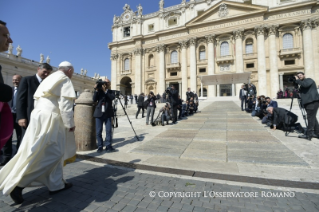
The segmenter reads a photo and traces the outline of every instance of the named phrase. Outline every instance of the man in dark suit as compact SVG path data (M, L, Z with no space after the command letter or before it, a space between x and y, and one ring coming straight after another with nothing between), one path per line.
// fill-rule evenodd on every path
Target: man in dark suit
M98 85L97 83L94 88L95 88L95 92L93 96L93 101L98 103L97 104L93 115L95 117L96 123L96 135L98 142L98 147L97 152L99 153L103 151L103 140L102 136L103 124L105 124L106 134L105 143L105 147L106 145L105 151L109 152L113 152L118 151L112 147L112 117L114 117L114 113L112 105L112 102L115 98L115 93L114 91L110 89L111 85L110 81L107 79L104 81L100 81Z
M171 89L169 91L170 101L172 113L171 113L173 117L172 116L173 120L173 124L175 124L176 123L178 118L177 115L178 98L178 92L173 85L171 85Z
M42 63L38 68L37 73L36 75L24 77L21 81L18 89L18 93L16 99L16 112L18 123L22 128L22 133L21 140L22 140L29 123L31 113L34 108L34 100L33 96L39 85L51 72L52 71L52 67L48 64L46 63ZM18 150L19 146L17 146Z
M183 115L182 112L182 106L183 102L182 104L183 101L180 97L180 95L178 95L178 102L177 109L179 110L179 114L178 118L181 119Z
M17 146L19 146L21 141L21 127L17 124L16 119L16 102L17 90L19 86L22 76L18 75L14 75L12 81L13 85L12 90L12 100L9 104L11 108L11 112L13 117L14 123L14 128L16 132L17 140ZM4 156L2 161L0 164L0 166L4 166L7 162L9 162L12 156L12 139L13 133L7 142L3 147Z
M246 110L246 106L247 92L244 88L246 87L243 85L242 86L240 90L239 96L239 100L241 100L241 107L242 111ZM245 107L245 108L243 107L244 105Z
M144 99L144 93L141 93L138 98L137 102L138 108L138 110L136 114L136 119L137 119L140 111L142 108L142 118L146 117L144 115L144 105L143 107Z
M270 107L277 108L278 106L277 102L272 100L270 97L266 97L265 99L267 103L268 103L267 108ZM267 122L271 122L272 120L272 115L269 113L263 117L262 120L262 124L267 124Z
M192 92L191 91L189 87L186 93L186 100L189 101L190 101L191 98L194 98L194 93Z
M268 107L267 109L268 113L272 115L272 118L273 130L280 129L285 130L289 130L285 128L290 128L292 124L293 125L294 125L298 119L298 116L291 112L287 110L282 108L278 108Z
M298 72L296 76L295 75L296 81L294 82L300 86L299 89L301 100L302 103L306 111L307 115L308 124L307 129L307 134L298 136L300 138L304 138L310 140L313 138L311 137L319 138L319 126L317 118L316 118L319 105L319 95L317 90L317 86L314 80L310 78L306 78L303 72Z

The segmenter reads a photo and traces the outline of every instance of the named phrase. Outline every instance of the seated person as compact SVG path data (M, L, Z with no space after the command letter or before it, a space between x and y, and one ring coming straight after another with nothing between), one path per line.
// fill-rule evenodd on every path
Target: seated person
M195 105L193 101L190 101L189 106L189 114L192 115L194 113Z
M164 107L160 109L160 112L163 112L161 118L162 126L164 126L164 122L165 120L168 126L169 122L169 121L171 117L171 114L170 109L171 109L169 101L168 103L167 101Z
M254 103L256 100L254 95L253 95L249 97L248 98L247 102L248 106L246 109L246 112L250 112L248 113L252 112L253 108L254 110Z
M184 115L187 116L189 115L189 101L186 101L185 107L185 111Z
M274 130L279 129L286 130L295 129L291 127L295 127L295 123L297 122L298 118L298 116L291 112L285 109L281 108L268 107L267 109L268 113L272 115L272 124L271 128L273 127Z

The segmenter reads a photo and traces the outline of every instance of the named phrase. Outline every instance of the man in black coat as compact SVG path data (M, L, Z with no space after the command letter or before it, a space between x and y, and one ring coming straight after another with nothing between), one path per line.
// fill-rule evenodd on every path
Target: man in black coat
M242 111L246 110L246 106L247 92L244 88L245 87L243 84L240 90L239 96L239 100L241 100L241 107ZM243 106L245 106L245 110L244 108Z
M297 116L291 112L285 109L281 108L268 107L267 109L268 113L272 115L273 130L280 129L287 130L283 127L291 127L291 123L292 124L293 124L298 120L298 116ZM286 125L290 123L290 125L290 126ZM287 123L288 121L289 123Z
M37 73L36 75L24 77L21 81L19 86L18 91L16 102L17 103L16 107L16 111L18 123L22 128L22 133L21 140L22 140L26 130L29 123L31 113L34 108L34 100L33 96L37 89L40 83L51 73L52 69L50 65L46 63L42 63L38 68ZM18 150L19 146L17 146Z
M17 90L19 86L22 76L18 75L14 75L12 81L13 85L12 90L12 100L9 104L11 109L11 112L13 117L14 125L13 124L16 133L17 139L17 146L19 146L21 141L21 128L16 121L16 102ZM0 164L0 166L4 166L7 162L9 162L12 156L12 139L13 133L6 143L3 147L4 156L2 161Z
M136 93L134 96L136 104L138 104L138 98Z
M105 143L105 147L106 145L105 151L109 152L113 152L118 151L112 147L112 117L114 117L114 113L112 105L112 102L115 98L115 92L112 90L110 90L111 84L110 82L107 78L105 81L101 81L98 86L98 84L96 84L94 88L95 90L93 97L93 102L97 102L93 116L96 120L96 137L98 141L98 147L97 151L98 153L102 152L103 148L103 140L102 136L103 124L105 123L106 134Z
M138 98L137 102L138 110L136 114L136 119L137 119L140 111L142 108L142 118L146 117L144 115L144 105L143 107L144 99L144 93L141 93Z
M295 75L296 81L294 82L300 86L299 89L301 100L302 103L307 113L308 126L307 131L307 135L301 135L297 137L302 138L304 138L309 140L313 137L319 138L319 126L318 121L316 117L319 105L319 95L317 90L317 86L314 80L310 78L305 78L305 76L303 72L298 72L296 77Z
M178 92L173 85L171 85L171 89L169 91L170 101L172 113L173 123L174 125L177 121L177 114L178 98Z
M180 95L178 95L178 102L177 109L179 110L179 114L178 118L181 119L183 114L182 113L182 103L183 101L180 97Z
M161 103L166 103L166 93L164 92L162 96L163 98L163 102Z
M191 91L189 87L186 93L186 100L189 101L190 101L191 98L195 99L194 98L194 93L192 92Z

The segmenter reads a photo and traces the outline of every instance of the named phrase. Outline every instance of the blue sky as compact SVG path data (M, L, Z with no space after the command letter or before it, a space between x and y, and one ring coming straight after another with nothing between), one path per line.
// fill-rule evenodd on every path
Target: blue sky
M16 48L19 44L23 50L22 57L38 61L40 60L40 53L44 54L45 59L49 55L51 59L51 65L56 66L61 62L66 60L71 62L75 68L75 72L80 73L80 68L88 69L88 76L92 76L96 73L111 78L111 70L110 51L107 44L112 41L112 34L111 29L114 13L118 16L122 14L125 3L129 4L134 11L140 3L143 8L143 14L158 11L158 7L159 0L0 0L0 20L7 22L7 26L13 39L14 53L16 53ZM165 0L165 7L178 4L183 0Z

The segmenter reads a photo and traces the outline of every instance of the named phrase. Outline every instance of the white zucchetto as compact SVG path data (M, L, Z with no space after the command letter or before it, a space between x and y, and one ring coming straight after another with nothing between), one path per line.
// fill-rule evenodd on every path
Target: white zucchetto
M68 66L68 67L72 66L73 68L73 66L70 62L66 61L64 61L60 63L59 66L59 67L63 66L64 67Z

